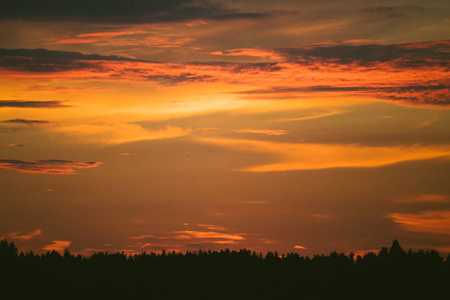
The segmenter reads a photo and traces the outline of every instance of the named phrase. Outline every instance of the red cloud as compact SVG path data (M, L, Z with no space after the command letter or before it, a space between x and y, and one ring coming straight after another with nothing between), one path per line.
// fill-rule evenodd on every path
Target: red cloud
M278 62L262 63L157 63L115 56L85 55L77 52L19 49L0 49L0 74L10 77L55 78L67 80L87 79L131 81L135 84L188 84L194 82L215 82L245 86L254 86L255 90L246 90L238 92L240 98L263 100L294 99L332 94L339 96L355 95L361 97L391 101L416 105L420 104L444 106L450 104L448 77L448 49L450 44L447 40L435 42L400 44L366 44L362 45L342 44L325 47L314 46L310 47L269 50L257 49L238 49L219 52L223 55L243 55L263 58L273 54L282 57ZM178 41L146 40L149 45L157 44L168 46L176 46ZM189 42L181 39L180 43Z

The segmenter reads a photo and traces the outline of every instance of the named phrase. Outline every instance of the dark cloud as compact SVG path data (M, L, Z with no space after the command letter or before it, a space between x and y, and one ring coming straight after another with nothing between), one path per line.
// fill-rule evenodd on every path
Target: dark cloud
M97 167L103 163L99 162L82 162L62 160L40 160L36 161L20 160L16 160L0 159L0 168L12 170L15 170L21 173L34 174L58 174L62 175L69 174L76 174L75 169L84 169Z
M176 22L203 19L216 20L246 18L259 18L267 16L268 13L242 11L242 10L231 8L223 4L206 0L148 0L144 1L140 0L2 0L0 3L0 19L14 19L40 21L79 21L101 23L119 22L126 23L147 23Z
M450 105L450 86L438 84L440 85L395 86L372 87L352 86L320 86L298 87L277 87L266 89L259 89L235 92L234 94L240 94L246 99L259 98L263 97L269 99L289 99L298 97L301 93L322 92L339 92L346 93L350 95L365 95L388 100L399 101L407 103L434 105Z
M0 100L0 108L3 107L27 108L52 108L71 107L68 105L64 105L62 101L34 101L14 100Z
M21 147L24 145L22 144L0 144L0 148L3 147Z
M372 7L364 9L361 11L368 13L373 13L392 14L413 13L417 12L421 12L426 10L427 9L421 6L409 5L405 5L403 6L384 6Z
M370 87L348 86L335 86L322 85L318 86L298 87L275 87L267 89L260 89L234 92L234 94L259 94L282 93L309 92L313 92L316 91L320 92L325 91L333 92L338 91L348 92L363 91L372 91L374 90L388 92L407 92L411 91L418 92L416 91L435 90L446 90L450 88L450 86L443 85L417 86L411 86L389 87Z
M171 84L175 84L187 82L196 82L213 81L213 76L207 75L198 75L191 73L183 73L179 75L155 75L145 76L146 79L152 81L156 81L162 83Z
M46 58L80 60L86 60L119 61L128 61L145 62L147 61L112 55L88 54L83 54L79 52L62 51L54 50L49 50L40 48L34 49L12 49L0 48L0 57L25 57Z
M42 49L8 49L0 48L0 68L19 71L38 72L59 72L71 70L90 69L95 69L100 67L96 65L96 61L119 61L140 62L144 62L146 61L112 55L106 56L108 55L90 54L88 55L77 52L62 51Z
M36 120L18 119L12 119L8 120L0 121L0 123L20 124L31 125L41 125L52 124L52 122L43 120Z
M273 50L278 54L293 62L313 62L317 59L331 61L342 64L359 63L363 65L368 65L372 63L394 61L400 67L442 66L448 68L450 60L450 40L443 41L415 43L395 44L390 44L386 45L380 44L356 45L313 46L301 48L282 48Z

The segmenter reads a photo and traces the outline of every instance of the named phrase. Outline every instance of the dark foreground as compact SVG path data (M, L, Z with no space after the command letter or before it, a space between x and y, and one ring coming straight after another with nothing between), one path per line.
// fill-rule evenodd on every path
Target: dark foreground
M370 252L363 257L341 254L334 252L327 256L302 257L295 253L280 256L276 253L269 252L265 256L247 250L233 251L228 250L175 253L150 254L144 253L132 256L122 254L97 253L89 257L75 256L66 251L63 256L54 251L41 255L30 253L18 253L14 245L5 240L0 243L0 269L2 276L0 284L0 299L275 299L450 299L450 261L448 256L446 260L436 251L404 251L396 240L390 249L383 247L378 255Z

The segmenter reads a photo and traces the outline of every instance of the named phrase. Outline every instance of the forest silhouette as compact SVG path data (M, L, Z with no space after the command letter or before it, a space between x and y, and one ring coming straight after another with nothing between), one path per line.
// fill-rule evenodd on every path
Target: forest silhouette
M294 252L280 255L276 252L258 253L245 249L234 251L227 249L219 251L154 252L134 254L98 252L89 256L73 255L66 249L62 255L54 250L39 255L32 252L19 252L14 243L4 240L0 242L0 268L2 276L0 287L0 299L187 299L407 299L448 299L450 292L450 255L445 259L435 250L404 251L396 239L390 248L384 247L377 253L370 252L362 256L333 252L328 255L301 256Z

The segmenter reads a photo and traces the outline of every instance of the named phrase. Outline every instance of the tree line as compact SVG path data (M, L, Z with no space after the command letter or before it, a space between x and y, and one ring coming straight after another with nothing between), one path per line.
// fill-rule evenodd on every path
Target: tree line
M333 251L328 255L301 256L295 252L280 255L276 252L259 253L245 249L235 250L170 252L163 251L128 255L123 252L110 253L106 252L98 252L89 256L75 255L66 250L61 254L53 250L39 255L32 252L19 252L14 243L4 240L0 242L0 271L9 276L0 283L1 290L15 299L26 298L37 295L48 295L49 291L65 294L65 298L102 299L285 299L298 295L293 299L320 299L338 295L345 295L345 299L377 299L381 297L388 299L398 294L401 299L441 299L432 297L450 292L450 255L445 258L437 250L404 250L396 239L389 248L384 246L378 253L370 252L360 256ZM18 284L29 288L12 288Z

